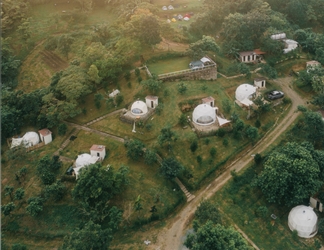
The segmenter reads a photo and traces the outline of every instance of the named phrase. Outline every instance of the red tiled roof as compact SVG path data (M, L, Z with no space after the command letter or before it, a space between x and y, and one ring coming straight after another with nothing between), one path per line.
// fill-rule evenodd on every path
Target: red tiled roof
M45 128L44 129L37 131L43 136L45 136L52 133L49 129Z
M101 145L97 145L96 144L92 145L93 146L89 149L91 150L98 151L103 151L105 148L105 146Z
M259 49L255 49L254 52L259 55L262 55L267 53L263 51L262 51Z

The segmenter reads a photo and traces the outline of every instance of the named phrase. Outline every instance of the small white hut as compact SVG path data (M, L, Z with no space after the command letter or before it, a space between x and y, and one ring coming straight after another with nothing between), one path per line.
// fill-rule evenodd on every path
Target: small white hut
M288 225L291 231L297 230L296 231L298 232L298 236L304 238L310 238L316 235L318 229L317 225L317 221L318 219L316 214L313 210L313 208L302 205L301 205L294 207L290 212L288 218Z
M38 131L40 136L41 141L44 142L45 145L51 142L52 140L52 133L49 129L45 128L43 129Z
M310 61L306 62L306 68L309 69L313 69L317 67L320 67L321 65L321 63L315 60Z
M158 97L156 96L149 96L151 95L145 97L147 107L149 108L153 108L153 109L157 107L158 105Z
M212 107L214 107L215 103L214 101L216 100L212 97L210 96L202 99L202 104L207 104L211 106Z
M263 78L255 78L254 81L254 86L258 88L266 88L266 79L262 77Z
M106 154L105 146L101 145L97 145L95 144L90 148L90 152L91 156L95 156L100 158L100 160L103 160L105 158Z

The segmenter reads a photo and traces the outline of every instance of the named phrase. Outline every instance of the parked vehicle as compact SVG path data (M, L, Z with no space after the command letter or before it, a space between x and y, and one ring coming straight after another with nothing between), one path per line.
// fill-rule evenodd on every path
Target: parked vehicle
M284 93L281 91L273 90L275 91L271 91L268 95L268 99L273 100L278 99L284 97Z

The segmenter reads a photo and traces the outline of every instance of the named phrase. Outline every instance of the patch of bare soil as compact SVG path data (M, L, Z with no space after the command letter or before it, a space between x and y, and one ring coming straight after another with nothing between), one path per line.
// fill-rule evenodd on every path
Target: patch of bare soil
M164 38L162 40L156 47L157 50L166 51L171 51L182 52L186 51L189 47L189 45L188 44L178 43L168 40Z
M59 56L52 52L53 51L51 51L45 50L40 52L41 56L42 54L42 61L53 70L56 72L65 68L68 66L68 63L64 60L59 57Z

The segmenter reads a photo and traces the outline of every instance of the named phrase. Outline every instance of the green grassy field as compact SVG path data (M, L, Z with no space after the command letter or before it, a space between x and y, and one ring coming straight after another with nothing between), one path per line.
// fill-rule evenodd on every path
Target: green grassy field
M189 64L192 60L188 57L178 57L180 58L175 58L163 60L156 61L155 63L150 63L147 65L151 73L157 75L177 71L189 69Z

